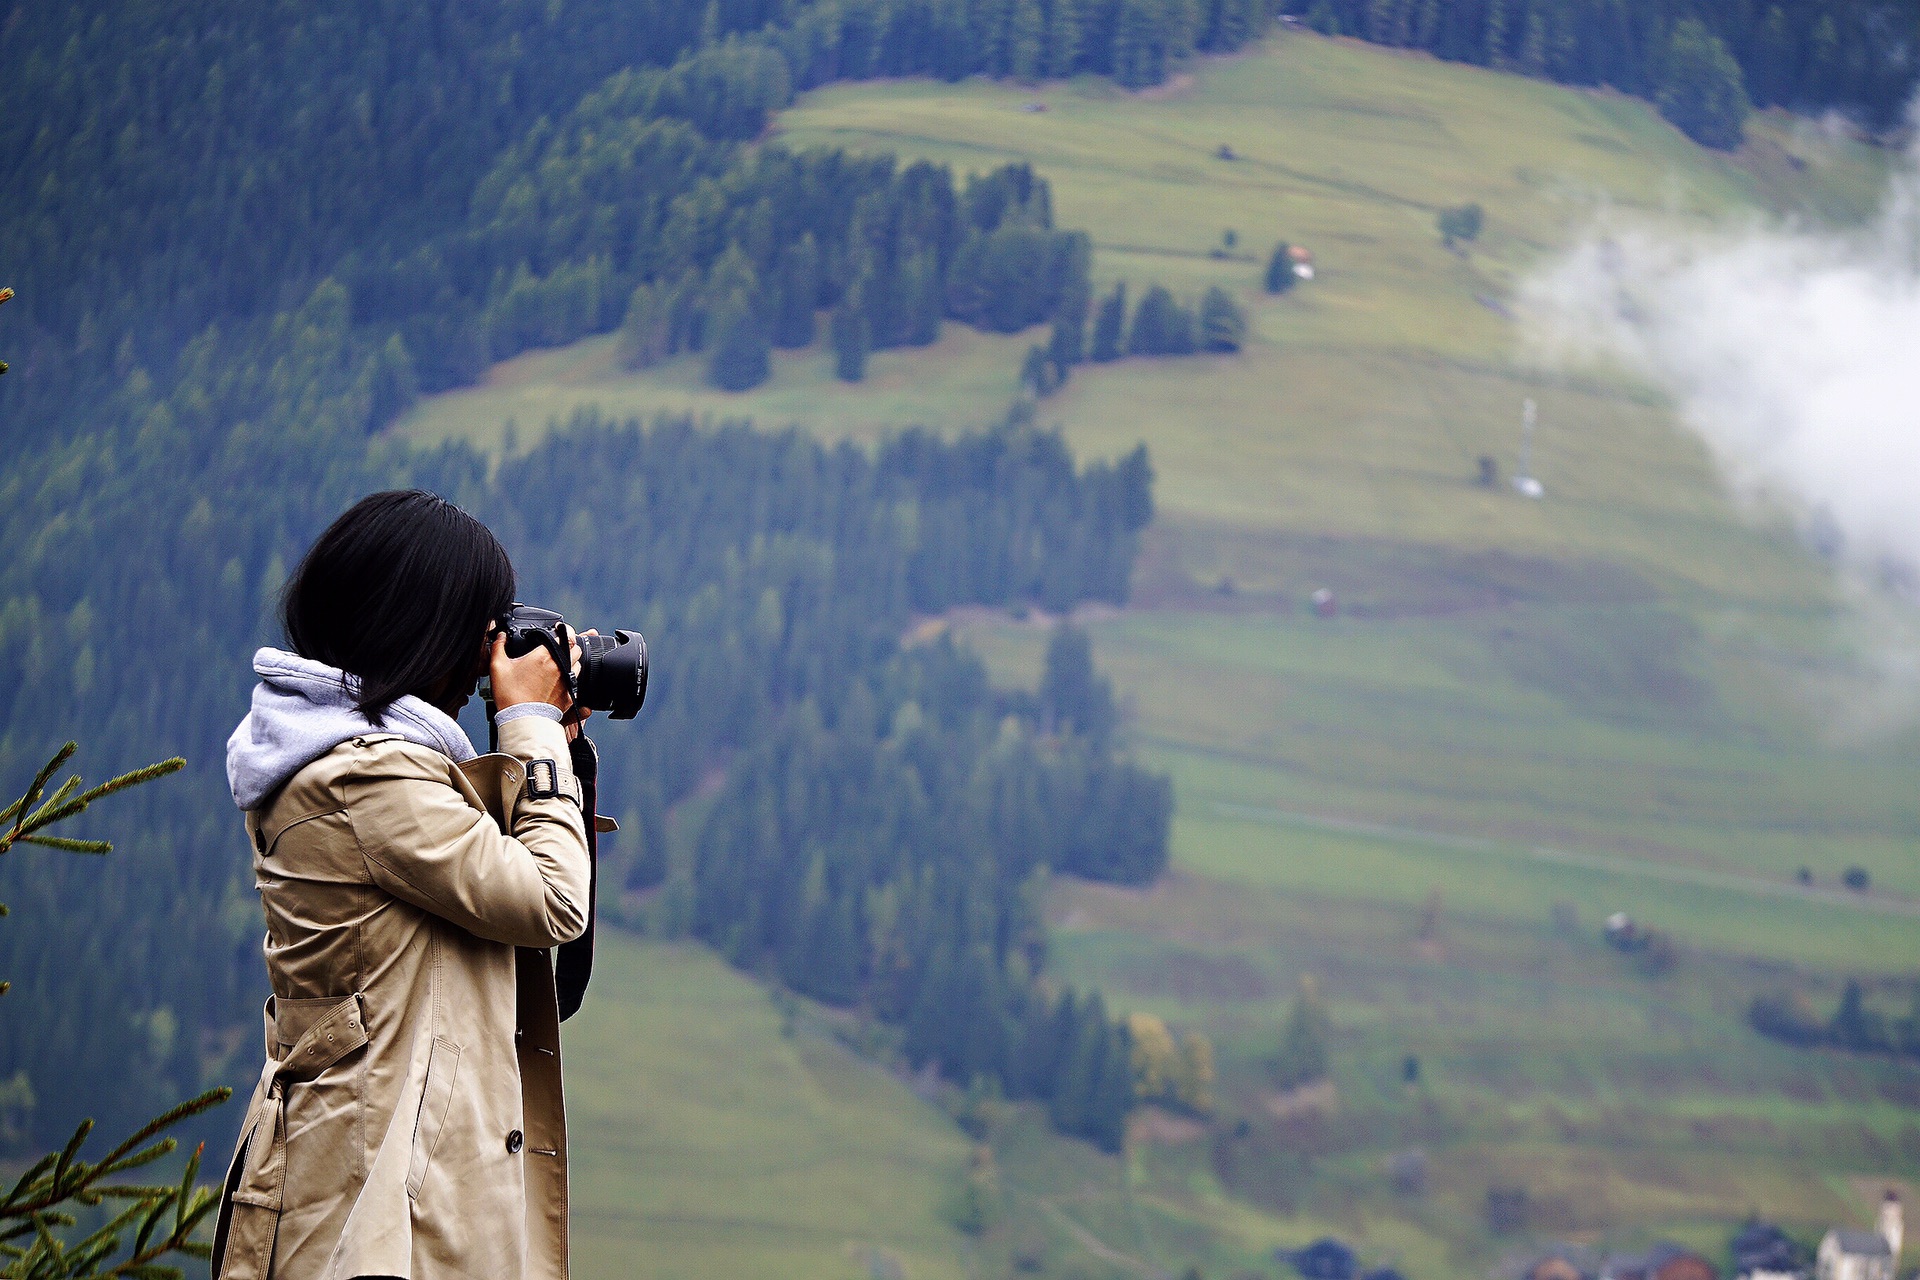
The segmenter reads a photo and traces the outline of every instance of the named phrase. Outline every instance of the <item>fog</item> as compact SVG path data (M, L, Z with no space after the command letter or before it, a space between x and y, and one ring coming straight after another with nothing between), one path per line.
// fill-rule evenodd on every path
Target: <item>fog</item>
M1685 423L1705 440L1734 489L1753 504L1786 505L1819 548L1853 571L1857 581L1901 585L1911 595L1920 558L1920 155L1911 153L1891 181L1879 216L1863 229L1846 234L1756 222L1716 233L1681 229L1677 222L1603 213L1577 247L1532 276L1522 288L1532 350L1554 365L1622 364L1671 395Z

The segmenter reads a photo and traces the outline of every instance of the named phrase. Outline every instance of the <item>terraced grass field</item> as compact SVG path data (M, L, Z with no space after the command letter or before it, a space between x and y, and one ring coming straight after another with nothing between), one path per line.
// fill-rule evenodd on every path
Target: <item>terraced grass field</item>
M1274 1272L1266 1251L1333 1229L1418 1280L1481 1275L1531 1234L1630 1246L1669 1234L1715 1251L1750 1209L1807 1229L1866 1218L1882 1184L1920 1175L1920 1084L1910 1066L1775 1046L1743 1025L1754 993L1792 987L1829 1006L1851 976L1891 1015L1907 1012L1920 952L1920 736L1893 717L1868 661L1874 632L1780 512L1740 508L1660 398L1620 379L1547 371L1529 357L1515 283L1612 205L1697 224L1779 214L1846 221L1870 210L1887 168L1879 153L1782 117L1761 118L1736 156L1701 152L1636 102L1293 32L1148 95L1100 84L843 84L806 97L780 120L781 139L943 159L961 170L1028 158L1053 182L1058 221L1093 233L1098 281L1233 289L1250 311L1253 337L1240 354L1086 366L1038 411L1086 455L1151 446L1160 505L1128 610L1086 616L1141 755L1176 777L1175 873L1150 892L1055 886L1056 966L1065 977L1212 1035L1222 1052L1221 1113L1211 1127L1149 1123L1120 1162L1048 1137L1018 1114L994 1129L1007 1213L984 1239L968 1244L939 1217L966 1155L951 1121L823 1034L784 1039L765 995L706 956L653 946L616 951L614 995L570 1042L581 1134L584 1275L881 1275L871 1241L915 1275L1001 1275L1017 1256L1063 1275ZM628 376L601 338L503 364L487 385L426 402L399 429L419 441L460 435L500 448L587 403L621 414L686 409L865 438L910 422L957 428L1000 416L1029 336L987 337L952 327L934 348L877 354L863 385L836 383L823 350L777 355L771 382L737 397L703 387L695 360ZM1315 978L1339 1027L1329 1094L1276 1098L1262 1065L1303 976ZM1035 679L1047 620L972 613L947 620L1011 684ZM1512 468L1523 396L1539 402L1538 504L1472 481L1483 453ZM1657 977L1599 942L1599 921L1618 909L1673 935L1678 967ZM1311 248L1319 276L1279 299L1258 291L1265 252L1280 238ZM1493 1236L1482 1213L1489 1187L1526 1187L1534 1214L1520 1237ZM1439 244L1436 210L1469 200L1487 208L1487 233L1465 254ZM1417 1147L1432 1169L1423 1194L1395 1193L1386 1162ZM1306 600L1331 588L1337 617L1315 617ZM1848 866L1871 872L1870 894L1841 887Z

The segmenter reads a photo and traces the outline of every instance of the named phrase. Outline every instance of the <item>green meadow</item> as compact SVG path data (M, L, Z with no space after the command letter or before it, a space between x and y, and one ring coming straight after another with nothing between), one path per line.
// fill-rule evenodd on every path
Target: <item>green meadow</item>
M963 1238L945 1216L966 1165L969 1144L948 1118L920 1102L881 1067L859 1060L819 1033L782 1035L782 1016L763 989L702 948L639 941L610 932L598 947L593 997L567 1035L575 1268L584 1277L784 1276L802 1280L863 1274L877 1260L889 1259L913 1276L960 1277Z
M1210 1127L1149 1121L1119 1161L1050 1137L1019 1111L988 1126L1005 1206L978 1240L950 1225L969 1143L945 1113L839 1043L834 1015L806 1010L789 1037L765 991L698 950L612 940L582 1028L570 1036L582 1275L1001 1275L1032 1262L1045 1275L1275 1274L1268 1251L1333 1230L1414 1279L1479 1276L1532 1235L1630 1246L1668 1235L1716 1252L1750 1209L1806 1230L1865 1219L1883 1184L1920 1175L1920 1088L1910 1066L1780 1047L1744 1026L1755 993L1791 988L1829 1009L1850 976L1889 1014L1906 1014L1920 957L1920 744L1874 676L1876 625L1793 534L1790 513L1737 502L1660 396L1605 372L1550 369L1530 354L1516 290L1525 274L1612 209L1699 226L1775 216L1845 224L1871 212L1887 170L1881 153L1779 115L1756 118L1736 155L1695 148L1640 102L1291 32L1143 95L1091 80L1039 86L918 81L831 86L782 116L779 140L928 157L964 170L1029 159L1053 184L1057 222L1094 236L1096 284L1233 290L1252 322L1241 353L1084 366L1036 411L1086 456L1150 445L1161 512L1146 537L1132 606L1083 617L1126 709L1135 751L1177 781L1173 874L1149 891L1054 885L1055 970L1213 1038L1221 1053L1220 1113ZM876 354L861 385L837 383L824 349L777 354L770 382L738 396L707 388L696 359L630 375L604 337L506 362L483 385L426 401L397 430L507 450L587 404L619 415L678 410L869 440L900 425L975 426L1004 414L1029 335L988 336L950 326L934 347ZM1303 977L1324 996L1337 1028L1332 1089L1305 1099L1276 1096L1262 1066ZM1049 620L974 612L946 620L1010 684L1035 680ZM1600 942L1600 921L1622 909L1675 940L1676 966L1658 975ZM1312 250L1317 277L1276 298L1259 290L1265 255L1281 239ZM1523 398L1537 400L1539 503L1509 491ZM1486 232L1461 253L1439 243L1437 210L1469 201L1485 206ZM1483 1210L1492 1187L1527 1189L1527 1231L1495 1237ZM1387 1161L1417 1148L1430 1169L1418 1194L1394 1190ZM1480 456L1497 459L1501 485L1475 484ZM1870 892L1842 887L1850 866L1870 873Z

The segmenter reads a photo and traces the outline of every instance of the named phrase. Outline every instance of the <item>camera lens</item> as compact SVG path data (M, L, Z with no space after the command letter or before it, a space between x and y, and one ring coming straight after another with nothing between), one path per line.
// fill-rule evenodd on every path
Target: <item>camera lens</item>
M603 712L613 719L629 719L635 716L644 702L648 680L647 648L643 636L637 632L616 630L612 636L579 634L576 638L582 655L577 685L579 701L593 710Z

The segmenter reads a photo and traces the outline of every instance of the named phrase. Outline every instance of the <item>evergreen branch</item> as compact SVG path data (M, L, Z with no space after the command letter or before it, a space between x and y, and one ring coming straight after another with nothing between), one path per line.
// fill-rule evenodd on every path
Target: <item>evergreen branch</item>
M32 1219L35 1230L36 1240L34 1249L30 1251L55 1260L61 1259L65 1251L57 1237L53 1235L51 1222L48 1215L35 1213Z
M165 1199L156 1199L151 1205L142 1221L133 1246L136 1255L145 1250L152 1237L153 1233L165 1215L169 1205Z
M56 791L41 804L39 809L26 820L27 828L32 829L45 824L45 815L65 802L80 785L81 780L78 775L71 775Z
M210 1259L211 1246L190 1238L219 1203L212 1191L197 1186L205 1144L195 1148L177 1185L156 1186L107 1182L111 1178L155 1162L177 1149L178 1141L164 1131L231 1098L231 1088L212 1089L169 1109L124 1139L95 1164L79 1159L95 1121L82 1121L62 1150L43 1156L27 1169L0 1201L0 1276L13 1280L182 1280L182 1269L159 1261L170 1254ZM48 797L45 791L52 776L77 750L70 741L40 770L20 798L0 812L0 854L21 842L77 853L103 854L112 848L107 841L44 834L47 827L84 811L93 800L180 770L185 762L177 757L125 773L81 792L81 778L72 775ZM94 1230L70 1244L59 1236L79 1223L62 1205L99 1206L110 1199L122 1206ZM135 1233L129 1257L112 1261L129 1231ZM0 303L12 294L0 290Z
M111 843L104 840L28 834L18 837L18 842L79 854L102 855L112 851Z
M128 1152L141 1145L162 1131L184 1120L200 1114L229 1099L233 1092L231 1088L223 1086L208 1090L194 1098L178 1104L147 1124L108 1154L100 1163L99 1170L103 1176L143 1164L156 1157L150 1156L133 1163L122 1160Z
M74 803L83 807L95 800L118 791L177 772L185 766L184 758L176 756L125 773L91 788L77 797Z
M120 1233L148 1208L145 1202L129 1207L87 1236L69 1247L70 1269L76 1270L93 1268L95 1264L118 1250Z
M71 1193L60 1190L77 1153L93 1129L95 1122L90 1118L83 1120L57 1159L51 1175L48 1180L49 1193L59 1198L45 1201L45 1207L50 1207Z
M148 1200L156 1196L166 1196L171 1193L172 1187L145 1185L115 1185L98 1189L93 1193L97 1199Z
M24 823L25 830L30 833L83 812L96 799L175 772L184 767L184 758L174 757L120 775L96 786L70 799L63 799L80 780L76 777L55 797L49 800ZM112 848L107 842L93 842L105 845L104 852ZM19 839L28 840L31 836L19 835Z
M154 1197L172 1197L172 1187L96 1186L102 1179L154 1162L177 1149L177 1141L171 1136L152 1141L160 1132L229 1099L233 1090L221 1086L174 1106L115 1147L96 1165L73 1160L93 1127L93 1120L84 1121L60 1155L42 1158L0 1206L0 1217L14 1218L38 1214L68 1200L97 1203L101 1197L145 1201ZM200 1155L198 1151L188 1167L197 1173ZM49 1160L54 1163L51 1175L46 1174Z
M24 813L37 802L52 774L77 751L77 743L69 740L40 770L21 799L0 813L0 821L15 819L14 828L8 836L0 839L0 852L4 852L22 832Z
M197 1146L189 1161L177 1194L177 1208L173 1236L179 1238L188 1228L188 1215L193 1199L193 1192L204 1151L204 1142Z
M4 1200L0 1200L0 1216L12 1216L15 1204L58 1158L56 1153L48 1153L33 1165L24 1173Z

